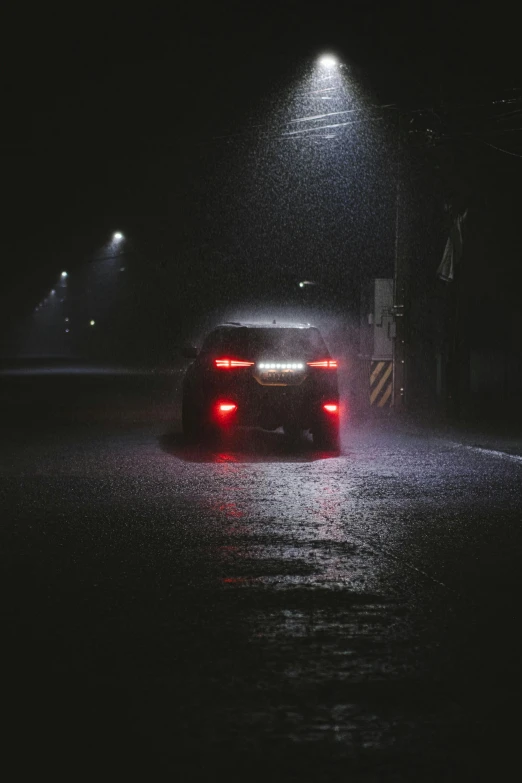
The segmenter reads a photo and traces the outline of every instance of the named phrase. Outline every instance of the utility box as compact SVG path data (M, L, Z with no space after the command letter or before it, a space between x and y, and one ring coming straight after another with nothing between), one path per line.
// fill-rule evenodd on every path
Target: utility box
M372 360L387 360L391 361L393 358L393 345L394 329L395 325L393 313L393 279L381 278L374 280L373 303L373 341Z
M369 405L374 408L389 408L393 401L393 355L395 331L395 319L393 310L394 282L392 278L379 278L373 280L368 288L361 304L360 352L359 357L366 365L365 375L367 379L364 395Z

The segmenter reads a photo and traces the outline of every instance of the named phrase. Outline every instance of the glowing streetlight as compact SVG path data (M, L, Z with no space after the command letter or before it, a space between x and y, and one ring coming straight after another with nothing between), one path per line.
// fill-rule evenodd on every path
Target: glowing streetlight
M95 324L95 320L90 320L90 326L94 326Z
M61 278L64 279L68 277L68 274L65 270L61 272Z
M333 55L329 54L324 54L319 59L319 64L323 67L327 68L331 68L335 67L338 63L338 59Z
M113 234L113 241L118 242L124 239L123 233L122 233L118 231Z

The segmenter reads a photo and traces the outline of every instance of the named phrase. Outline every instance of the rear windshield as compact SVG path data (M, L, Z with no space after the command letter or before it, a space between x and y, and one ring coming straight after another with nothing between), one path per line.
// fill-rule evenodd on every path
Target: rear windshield
M316 328L299 329L295 328L238 328L218 328L207 336L202 348L203 353L218 353L248 360L254 360L271 357L292 360L314 358L324 358L329 356L324 340Z

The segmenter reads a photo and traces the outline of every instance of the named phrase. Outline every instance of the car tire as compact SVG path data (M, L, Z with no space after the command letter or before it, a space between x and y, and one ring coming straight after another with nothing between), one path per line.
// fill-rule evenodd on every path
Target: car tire
M313 430L313 443L316 448L327 451L334 451L338 452L340 449L340 442L339 423L321 423Z
M190 442L193 442L201 439L202 433L202 428L201 415L194 403L183 397L182 408L182 429L185 439Z

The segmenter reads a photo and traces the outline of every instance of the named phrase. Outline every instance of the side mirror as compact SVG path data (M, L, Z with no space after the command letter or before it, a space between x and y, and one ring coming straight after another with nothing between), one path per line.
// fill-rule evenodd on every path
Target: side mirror
M183 356L188 359L195 359L199 353L197 348L191 344L185 343L181 348L181 352Z

